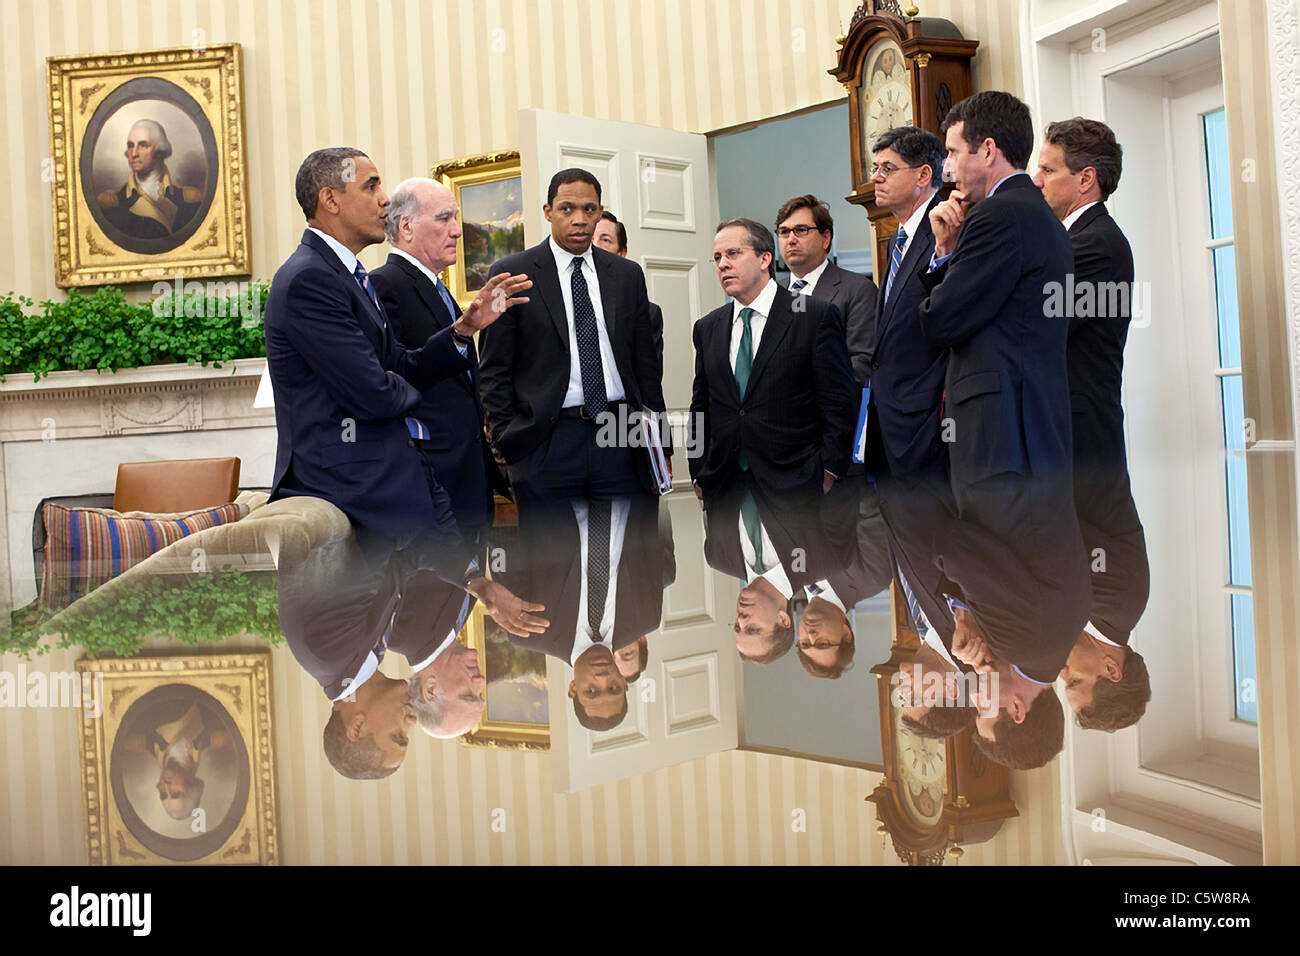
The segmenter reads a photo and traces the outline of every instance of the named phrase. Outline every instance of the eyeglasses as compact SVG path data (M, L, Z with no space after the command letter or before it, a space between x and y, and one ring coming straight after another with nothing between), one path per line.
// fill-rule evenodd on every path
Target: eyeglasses
M886 179L893 174L903 169L916 169L925 164L920 164L902 167L897 167L890 165L873 164L870 168L869 173L869 178L873 178L878 175Z
M815 649L822 650L841 646L842 642L834 642L824 639L819 639L815 641L810 641L807 639L800 639L798 645L802 650Z
M821 230L814 226L804 225L800 225L793 227L779 227L777 230L777 236L781 239L786 239L792 234L802 239L812 232Z

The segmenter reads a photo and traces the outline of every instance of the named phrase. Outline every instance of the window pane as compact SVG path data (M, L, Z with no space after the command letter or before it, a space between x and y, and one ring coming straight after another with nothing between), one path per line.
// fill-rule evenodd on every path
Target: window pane
M1235 685L1235 718L1257 724L1257 695L1255 660L1255 647L1253 625L1253 601L1249 595L1230 595L1231 607Z
M1233 235L1232 215L1230 201L1230 169L1226 131L1226 114L1224 108L1204 116L1204 127L1210 188L1211 238L1223 238Z
M1230 584L1246 587L1251 586L1250 540L1247 500L1246 458L1244 452L1244 413L1241 375L1224 376L1221 381L1224 423L1224 435L1226 450L1226 481Z
M1235 263L1235 247L1231 245L1213 249L1213 257L1219 340L1220 366L1227 368L1240 367L1241 361L1240 335L1238 317Z

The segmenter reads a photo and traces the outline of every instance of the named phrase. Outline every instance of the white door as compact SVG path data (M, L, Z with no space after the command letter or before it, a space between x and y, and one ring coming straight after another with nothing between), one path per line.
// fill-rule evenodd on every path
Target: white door
M662 627L647 636L648 660L644 673L628 690L628 714L618 727L604 732L589 731L579 724L566 693L574 672L567 662L547 656L547 674L553 780L556 792L575 791L738 747L740 663L731 628L737 583L706 566L703 556L703 522L699 503L690 492L674 492L660 503L672 519L676 570L675 581L664 592Z

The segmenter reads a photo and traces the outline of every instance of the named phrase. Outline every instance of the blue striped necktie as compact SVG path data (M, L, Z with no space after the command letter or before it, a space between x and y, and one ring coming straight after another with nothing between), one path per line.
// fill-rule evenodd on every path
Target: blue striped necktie
M923 639L928 629L925 619L915 595L911 589L901 566L897 564L898 576L909 610L914 629L919 637Z
M356 279L368 296L381 316L383 314L376 294L370 281L368 273L358 260L353 273Z
M807 283L804 279L795 279L790 285L790 290L792 293L801 294Z
M894 238L891 251L890 264L885 293L885 298L887 303L891 292L894 279L903 258L903 250L907 237L905 230L901 225Z

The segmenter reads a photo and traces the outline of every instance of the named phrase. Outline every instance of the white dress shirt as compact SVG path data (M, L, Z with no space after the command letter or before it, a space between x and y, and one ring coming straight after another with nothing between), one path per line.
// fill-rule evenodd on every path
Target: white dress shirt
M359 260L353 252L335 238L315 227L308 227L308 229L324 240L327 244L337 255L349 274L354 274Z
M1082 215L1086 211L1099 202L1093 201L1082 206L1070 213L1062 222L1063 227L1068 231L1072 226Z
M570 363L569 380L562 407L576 407L584 404L580 359L575 324L572 285L574 255L561 248L551 236L548 241L556 263L568 330ZM612 401L623 400L626 395L615 361L604 313L599 283L595 268L592 246L581 256L583 273L596 320L607 399ZM632 321L633 316L625 316L622 321Z
M611 502L610 522L608 586L600 626L600 634L592 634L587 612L588 602L588 526L589 505L584 499L571 501L580 536L581 566L582 571L574 645L570 660L574 666L582 654L597 644L607 645L613 651L612 645L617 594L618 571L630 507L630 499L624 498Z
M397 248L392 248L392 253L406 259L417 267L423 275L427 277L441 296L442 283L439 276L414 256L407 252Z
M900 258L905 257L915 236L920 229L922 221L928 214L928 208L933 196L922 200L902 227L905 231L905 240ZM889 266L887 262L883 273L887 282L889 272Z
M750 319L752 342L752 357L757 357L762 334L767 318L771 311L778 286L774 279L769 278L768 282L749 306L754 312ZM731 333L729 352L730 365L734 373L744 326L740 313L744 306L737 300L733 300L733 323Z
M779 554L760 519L759 523L762 548L765 559L770 566L767 570L760 573L757 569L758 559L744 522L743 515L738 520L739 535L745 564L747 585L762 577L775 587L788 602L793 594L793 587L779 558Z
M828 580L823 579L815 582L804 589L809 601L814 597L820 597L833 605L847 616L849 610L830 584Z
M1121 647L1125 646L1109 639L1102 634L1093 623L1089 620L1085 626L1085 632L1104 644L1114 647Z
M803 277L796 277L792 274L791 284L800 279L807 284L797 291L792 294L797 294L810 295L815 287L819 279L826 270L829 264L829 258L825 258L822 263Z

